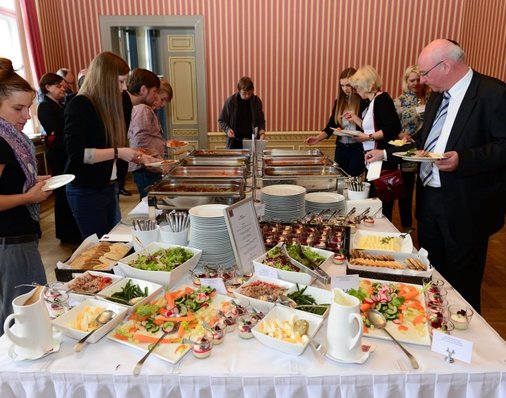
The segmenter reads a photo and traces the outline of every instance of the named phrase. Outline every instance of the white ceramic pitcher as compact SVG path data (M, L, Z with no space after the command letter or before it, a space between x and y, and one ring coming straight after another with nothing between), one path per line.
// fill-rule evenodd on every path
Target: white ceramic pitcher
M14 299L12 303L13 307L13 313L8 316L4 323L4 331L6 336L14 345L14 353L21 358L26 359L32 359L40 357L55 347L59 343L53 333L52 326L48 311L42 296L43 287L39 286L27 293L19 296ZM15 320L14 328L10 329L11 320Z
M345 361L351 361L355 360L362 355L361 346L361 339L363 332L363 322L360 313L360 302L357 298L346 293L341 289L337 288L333 290L334 294L334 299L331 303L327 329L327 343L328 353L333 357Z

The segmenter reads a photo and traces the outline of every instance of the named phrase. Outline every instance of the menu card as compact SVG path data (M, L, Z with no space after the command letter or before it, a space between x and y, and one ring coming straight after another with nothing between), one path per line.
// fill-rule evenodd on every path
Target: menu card
M232 205L224 209L225 219L229 233L235 257L239 270L244 274L248 274L253 272L253 260L266 252L262 234L253 202L251 198L247 198Z

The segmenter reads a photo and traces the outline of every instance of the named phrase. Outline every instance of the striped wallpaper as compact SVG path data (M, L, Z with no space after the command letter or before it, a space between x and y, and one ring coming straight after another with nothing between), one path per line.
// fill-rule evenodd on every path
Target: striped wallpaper
M406 66L415 62L422 47L434 38L443 37L456 39L467 51L471 66L484 72L506 80L506 64L496 58L497 50L504 60L506 39L502 29L506 18L506 2L502 0L481 0L479 10L475 10L475 2L467 0L180 0L39 0L40 15L47 70L55 70L64 65L78 72L100 51L99 15L202 15L205 19L208 131L218 131L217 117L226 97L235 91L236 81L243 75L251 76L255 84L256 93L263 99L267 122L267 131L310 131L322 129L327 121L338 87L337 77L340 71L347 66L374 65L382 76L384 89L395 97L400 93L400 78Z

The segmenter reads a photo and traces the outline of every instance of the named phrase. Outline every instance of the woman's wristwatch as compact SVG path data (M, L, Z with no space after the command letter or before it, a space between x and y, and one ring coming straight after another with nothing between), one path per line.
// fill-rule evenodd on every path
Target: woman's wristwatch
M369 140L372 141L374 141L374 133L371 133L367 136L369 136Z

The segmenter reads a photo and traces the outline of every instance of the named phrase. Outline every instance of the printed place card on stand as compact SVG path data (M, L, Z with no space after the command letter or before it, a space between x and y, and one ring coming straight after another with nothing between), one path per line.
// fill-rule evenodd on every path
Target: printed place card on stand
M471 341L466 340L449 335L436 330L433 333L431 350L433 351L467 363L471 363L473 344Z
M255 262L254 267L254 271L256 275L261 276L267 277L273 279L279 279L278 275L278 271L274 268L266 265L260 264Z
M244 274L252 273L253 269L253 260L266 252L263 237L258 220L254 204L251 198L247 198L225 208L224 211L225 219L235 257L239 270Z
M359 275L357 274L351 274L349 275L337 276L333 276L331 279L331 286L333 289L338 288L342 289L345 293L346 292L350 289L358 289L359 285Z
M203 286L207 286L211 287L215 289L217 293L224 294L226 295L228 293L223 280L222 278L200 278L201 284Z

